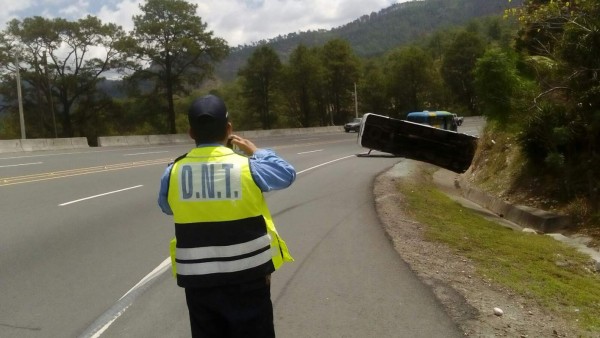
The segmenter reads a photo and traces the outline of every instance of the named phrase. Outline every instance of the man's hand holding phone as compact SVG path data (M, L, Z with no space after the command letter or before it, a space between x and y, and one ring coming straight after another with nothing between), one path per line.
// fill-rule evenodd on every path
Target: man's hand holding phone
M257 149L257 147L249 140L236 135L231 135L228 140L227 145L229 147L233 149L236 147L248 156L252 156Z

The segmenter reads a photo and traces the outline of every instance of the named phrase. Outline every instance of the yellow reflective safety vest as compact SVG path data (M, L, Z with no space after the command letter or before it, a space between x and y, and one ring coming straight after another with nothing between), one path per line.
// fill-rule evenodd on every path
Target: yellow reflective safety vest
M206 287L218 285L242 283L264 277L277 269L285 262L293 261L286 245L277 232L262 192L252 178L248 158L235 153L231 149L221 146L198 147L174 162L169 180L168 201L173 213L175 225L175 238L171 243L171 258L178 285L182 287Z

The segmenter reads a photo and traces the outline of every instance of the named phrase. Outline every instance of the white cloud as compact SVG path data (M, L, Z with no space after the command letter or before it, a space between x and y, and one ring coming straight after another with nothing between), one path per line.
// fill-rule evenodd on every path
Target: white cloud
M342 25L374 11L378 11L394 3L406 1L386 0L331 0L327 1L317 0L277 0L251 1L248 7L248 1L234 0L225 1L221 0L197 1L191 1L198 4L198 13L207 24L209 29L214 31L215 35L225 38L231 46L266 39L270 39L280 35L308 30L329 29Z
M15 11L24 9L28 7L30 7L33 2L33 0L22 0L18 1L10 0L0 0L0 8L2 8L2 12L6 13L10 13Z
M197 13L207 25L207 29L213 32L216 37L224 38L232 46L272 38L290 33L311 30L334 28L352 21L363 15L380 10L394 3L407 0L279 0L187 0L198 5ZM98 17L104 22L114 22L128 31L133 28L132 16L140 13L139 5L143 0L121 0L112 5L104 5L95 13L88 13L91 7L90 0L0 0L0 5L3 10L0 14L0 27L3 27L8 20L18 14L37 15L66 16L72 19L90 14ZM34 7L37 13L29 13ZM95 2L93 7L99 8Z
M78 1L65 7L60 9L59 12L60 15L68 17L84 17L88 14L88 10L89 2L84 0L78 0Z
M104 5L96 16L103 22L112 22L123 27L124 30L129 31L133 30L133 24L132 17L141 13L139 6L142 1L136 0L124 0L116 5L116 9L112 9Z
M0 8L2 9L0 12L0 22L2 25L0 28L4 29L6 23L15 18L17 18L16 12L27 9L32 6L34 0L21 0L17 1L11 0L0 0Z

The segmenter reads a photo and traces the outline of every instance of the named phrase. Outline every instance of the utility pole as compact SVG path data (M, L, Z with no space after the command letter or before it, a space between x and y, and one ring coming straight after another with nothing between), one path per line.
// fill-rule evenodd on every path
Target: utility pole
M357 94L357 90L356 81L354 84L354 90L355 106L355 117L358 118L358 107Z
M16 75L17 87L18 103L20 122L21 135L21 139L26 139L26 135L24 117L23 111L22 94L21 87L20 72L19 68L20 70L18 55L18 50L15 54Z
M47 94L47 100L50 107L53 121L54 133L54 137L57 138L57 129L56 122L55 113L52 96L52 88L49 75L48 72L48 67L46 51L43 51L43 59L44 71L47 83L48 89L46 96Z

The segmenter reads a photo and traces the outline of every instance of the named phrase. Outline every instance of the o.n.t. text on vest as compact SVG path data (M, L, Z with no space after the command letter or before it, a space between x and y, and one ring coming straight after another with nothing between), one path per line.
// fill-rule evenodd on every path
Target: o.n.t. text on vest
M241 168L231 163L209 163L189 163L181 166L179 171L180 183L181 181L180 197L181 201L237 200L241 199L242 190L241 183Z

